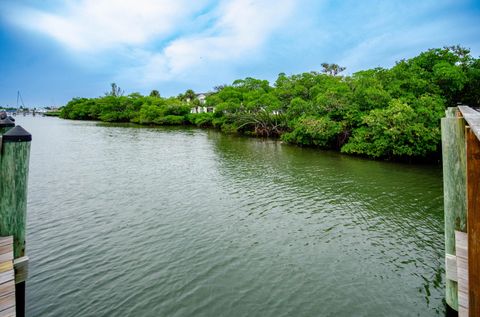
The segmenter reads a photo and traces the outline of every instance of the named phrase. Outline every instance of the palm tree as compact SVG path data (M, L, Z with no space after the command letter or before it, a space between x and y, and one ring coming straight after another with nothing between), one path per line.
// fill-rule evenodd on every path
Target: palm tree
M160 98L160 94L158 90L153 90L151 91L149 96L152 97Z
M107 96L112 96L114 97L123 96L124 92L120 87L118 87L116 83L111 83L111 91L104 94Z
M322 72L327 74L330 75L336 76L338 74L342 72L347 68L343 67L342 67L337 64L322 63L321 66L323 67Z
M192 101L196 98L196 94L195 93L192 89L188 89L183 95L183 100L187 101L188 102Z

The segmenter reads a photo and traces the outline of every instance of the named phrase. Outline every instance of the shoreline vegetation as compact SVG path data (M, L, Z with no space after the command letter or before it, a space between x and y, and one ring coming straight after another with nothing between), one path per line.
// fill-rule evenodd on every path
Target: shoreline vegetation
M322 64L323 70L287 76L281 72L272 86L268 81L248 77L234 81L231 85L219 85L211 92L199 95L190 89L176 97L163 98L157 90L153 90L148 97L135 92L125 96L120 88L114 84L105 96L94 98L74 98L61 109L60 117L65 119L84 120L98 120L108 122L129 122L147 125L192 125L202 128L215 128L227 133L235 133L258 137L274 137L290 144L336 150L348 154L378 159L413 161L439 160L440 154L440 119L445 115L445 109L461 103L474 107L480 107L480 59L472 57L469 50L458 46L452 46L439 49L430 49L412 58L399 61L391 69L377 68L357 72L347 77L339 74L346 69L336 64Z
M54 117L59 117L61 115L61 111L56 111L57 110L53 111L48 111L42 114L45 116Z

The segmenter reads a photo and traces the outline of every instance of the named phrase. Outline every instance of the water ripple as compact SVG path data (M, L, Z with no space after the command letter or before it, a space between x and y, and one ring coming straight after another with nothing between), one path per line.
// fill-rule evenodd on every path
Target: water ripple
M239 138L194 129L142 128L43 118L22 117L17 121L33 134L29 196L27 251L31 259L27 295L27 312L29 316L397 316L435 316L443 313L443 226L441 176L439 168L376 162L342 156L334 153L284 146L274 141Z

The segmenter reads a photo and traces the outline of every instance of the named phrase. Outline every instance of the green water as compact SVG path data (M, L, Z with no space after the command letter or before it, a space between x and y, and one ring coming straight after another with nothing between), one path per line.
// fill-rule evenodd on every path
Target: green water
M211 131L192 129L140 128L61 120L56 118L18 117L17 122L33 134L29 196L27 251L31 259L29 280L27 286L27 316L435 316L444 314L443 226L441 169L436 166L419 166L370 161L331 153L282 145L278 142L227 136Z

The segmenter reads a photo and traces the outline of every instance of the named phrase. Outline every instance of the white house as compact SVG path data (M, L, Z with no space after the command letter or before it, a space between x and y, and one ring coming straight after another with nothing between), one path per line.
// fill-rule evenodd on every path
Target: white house
M196 99L199 100L199 105L196 105L191 108L191 113L205 113L214 112L214 107L209 107L205 106L206 100L207 95L208 97L208 93L198 93L200 94L196 94Z
M195 106L191 108L191 113L209 113L214 112L214 107L199 106Z
M207 94L203 93L198 93L200 94L196 94L196 98L201 102L199 103L203 105L204 103L205 105Z

